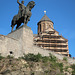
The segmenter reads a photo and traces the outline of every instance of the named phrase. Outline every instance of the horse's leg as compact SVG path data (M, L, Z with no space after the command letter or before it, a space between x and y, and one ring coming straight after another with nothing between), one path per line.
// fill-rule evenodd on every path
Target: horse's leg
M27 17L27 24L29 20L30 22L31 12Z
M19 26L17 23L16 30Z
M30 17L27 17L27 19L26 23L28 23L29 20L30 22Z
M18 26L18 24L16 27L17 30Z
M29 20L30 22L30 19L31 15L29 16L27 16L27 24Z
M17 23L16 29L20 27L19 26L22 24L20 22L18 25Z
M24 25L28 24L27 23L27 19L26 21L27 15L25 15L24 20Z
M12 26L12 30L10 31L13 31L14 26Z

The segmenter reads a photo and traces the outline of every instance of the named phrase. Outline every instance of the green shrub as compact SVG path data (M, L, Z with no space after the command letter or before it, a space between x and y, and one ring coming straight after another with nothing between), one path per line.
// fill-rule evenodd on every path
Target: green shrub
M8 59L13 58L15 57L8 55L7 57Z
M45 56L43 57L42 58L42 62L44 62L44 63L49 61L49 57Z
M1 56L1 55L0 53L0 60L1 60L5 57Z
M55 69L59 68L62 73L63 71L63 63L58 63L54 62L51 64L51 68Z
M74 71L75 69L75 64L71 65L71 67Z
M67 61L67 58L65 57L62 59L65 61Z
M50 67L55 70L58 68L58 64L55 62L54 62L50 64Z
M56 62L57 60L57 58L53 55L50 53L49 56L50 61Z
M34 75L34 72L32 72L31 75Z
M35 56L37 60L37 61L41 61L42 57L42 55L38 53L36 56L35 54Z
M67 71L69 67L70 66L66 66L65 69L65 71Z
M72 75L75 75L75 64L71 65L72 70L73 68Z
M30 61L39 62L42 58L41 54L37 53L39 54L35 55L30 53L26 55L24 54L25 55L21 58L27 61Z
M28 65L30 66L28 67L33 68L34 66L34 64L32 63Z
M26 64L24 64L24 68L25 66L26 68L30 66Z
M58 65L60 69L61 72L63 72L63 63L58 63Z
M31 61L38 62L40 61L45 62L51 61L56 62L57 58L51 54L50 53L49 57L47 56L43 56L40 54L39 53L36 55L30 53L26 55L24 54L23 58L22 56L21 58L27 61Z
M45 70L44 73L48 75L49 72L50 74L50 71L49 70Z
M72 73L72 75L75 75L75 70L73 70Z

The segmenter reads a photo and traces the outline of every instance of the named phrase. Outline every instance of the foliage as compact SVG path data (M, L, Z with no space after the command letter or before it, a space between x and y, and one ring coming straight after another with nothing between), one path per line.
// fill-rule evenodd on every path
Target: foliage
M38 62L40 61L42 57L41 54L37 53L39 54L35 55L30 53L26 55L24 54L25 55L21 58L27 61L31 61Z
M1 56L1 55L0 53L0 60L1 60L5 57Z
M30 69L32 67L33 69L34 65L32 62L31 64L29 64Z
M50 75L50 70L45 70L44 73L44 75Z
M75 75L75 64L71 65L72 70L73 68L72 75Z
M50 61L56 62L57 60L57 58L53 55L50 53L49 54Z
M64 71L67 71L69 67L70 66L66 66L64 69L66 70Z
M27 61L32 61L37 62L42 61L44 63L49 61L56 62L57 58L51 54L48 55L50 56L43 56L40 54L39 53L36 55L30 53L26 55L24 54L25 55L21 58Z
M61 72L63 72L63 63L58 63L58 65L60 69Z
M75 70L73 70L72 73L72 75L75 75Z
M67 61L67 58L65 57L62 59L65 61Z
M15 57L8 55L7 57L8 59L13 58Z
M34 75L34 72L32 72L31 75Z
M48 55L50 56L43 56L40 54L39 53L35 55L30 53L26 55L25 53L23 57L19 57L18 59L15 59L15 62L10 61L11 60L11 56L9 55L8 55L6 59L8 60L7 58L9 58L9 63L8 61L6 61L8 65L9 64L12 68L13 71L17 70L17 65L19 68L22 67L23 66L23 68L28 68L26 69L30 68L31 72L32 70L31 75L34 75L36 73L32 71L34 70L32 69L35 69L35 67L41 69L40 68L43 70L43 71L45 75L50 75L51 74L52 75L52 73L56 73L56 75L63 75L63 63L60 63L58 62L56 57L51 54ZM23 61L26 60L26 62L22 64L22 60L21 62L22 59ZM19 64L14 64L16 62ZM72 72L73 74L74 75L74 71ZM73 66L71 67L75 69ZM23 60L23 59L24 59L25 60ZM2 59L2 61L3 61L3 60ZM13 59L13 61L14 61L14 60ZM20 64L19 62L20 61ZM11 62L11 65L10 64ZM37 66L38 67L36 67L36 66ZM66 68L67 70L67 67ZM22 65L22 66L21 66L21 65Z
M75 69L75 64L71 65L71 67L74 71Z
M51 68L56 70L58 67L62 73L63 71L63 63L56 63L57 59L56 57L51 54L48 55L50 56L43 56L40 54L39 53L36 55L30 53L26 55L24 54L25 55L21 58L27 61L40 62L41 61L46 65L47 64L50 63L50 66ZM32 63L30 66L32 67ZM49 63L47 63L47 62L48 62ZM48 66L49 65L47 65L47 66ZM45 64L45 63L46 63L46 64Z
M59 68L62 73L63 71L63 63L58 63L54 62L51 64L51 68L55 69Z
M24 64L24 67L27 67L25 68L30 67L26 64Z
M49 73L49 70L46 70L43 72L48 73Z
M42 62L45 63L49 61L49 57L45 56L42 57Z

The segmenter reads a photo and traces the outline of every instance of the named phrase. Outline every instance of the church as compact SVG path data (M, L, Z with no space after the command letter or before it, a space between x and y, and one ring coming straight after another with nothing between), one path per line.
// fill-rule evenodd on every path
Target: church
M36 34L38 35L34 34L34 45L36 45L42 48L47 50L54 51L56 53L64 55L69 57L69 53L68 44L68 40L66 39L61 35L58 34L60 33L56 31L53 26L53 22L48 18L46 14L45 14L39 22L37 23L38 27L38 34Z

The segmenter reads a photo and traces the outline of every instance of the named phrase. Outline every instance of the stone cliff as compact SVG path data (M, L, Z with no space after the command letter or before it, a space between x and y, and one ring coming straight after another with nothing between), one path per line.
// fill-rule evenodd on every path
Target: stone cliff
M75 71L75 69L72 67L75 67L75 65L72 65L67 62L67 58L65 58L62 60L57 59L56 57L51 54L48 56L50 57L46 56L41 56L41 54L33 55L35 54L26 54L28 55L24 55L24 56L17 59L14 58L10 56L5 57L7 58L0 56L0 75L72 75L73 74L74 75Z

